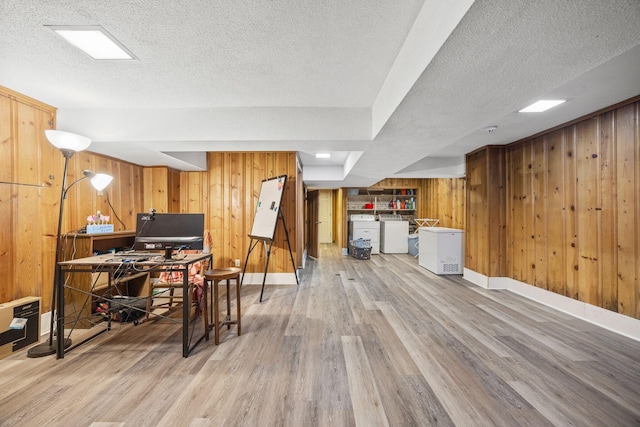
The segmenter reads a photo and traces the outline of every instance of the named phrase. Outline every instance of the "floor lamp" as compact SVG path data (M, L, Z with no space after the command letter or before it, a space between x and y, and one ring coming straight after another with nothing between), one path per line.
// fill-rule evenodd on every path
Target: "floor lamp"
M57 343L54 339L54 318L57 313L57 295L58 271L57 264L59 260L61 247L61 233L63 214L64 202L69 189L79 181L89 178L92 184L96 190L100 191L106 187L112 180L111 176L104 174L96 174L88 169L83 171L84 176L71 183L67 188L66 184L69 160L76 152L84 150L90 145L91 139L72 133L54 130L46 130L45 133L47 138L51 144L60 149L65 159L61 194L60 198L58 224L56 239L53 288L52 297L51 318L48 342L47 341L30 348L27 353L27 356L33 358L56 354ZM71 338L64 338L64 349L68 348L71 344Z

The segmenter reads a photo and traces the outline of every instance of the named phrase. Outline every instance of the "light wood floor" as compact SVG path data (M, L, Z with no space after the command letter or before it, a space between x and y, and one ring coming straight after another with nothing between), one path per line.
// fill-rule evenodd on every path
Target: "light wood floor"
M488 291L465 282L460 276L437 276L418 266L416 259L408 255L375 255L369 261L340 256L336 246L323 245L320 259L308 261L299 286L267 286L263 303L258 302L260 286L243 286L243 336L228 335L217 348L212 340L201 344L188 359L181 358L180 325L149 322L112 331L68 353L61 361L52 356L30 360L23 351L0 361L0 426L399 426L635 426L640 425L640 342L630 340L505 291Z

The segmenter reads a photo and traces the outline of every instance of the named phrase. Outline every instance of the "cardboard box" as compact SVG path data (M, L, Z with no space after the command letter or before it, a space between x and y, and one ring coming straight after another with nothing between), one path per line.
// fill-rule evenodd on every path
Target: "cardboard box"
M0 304L0 359L6 357L16 351L35 343L39 342L40 334L40 297L26 297L6 303Z

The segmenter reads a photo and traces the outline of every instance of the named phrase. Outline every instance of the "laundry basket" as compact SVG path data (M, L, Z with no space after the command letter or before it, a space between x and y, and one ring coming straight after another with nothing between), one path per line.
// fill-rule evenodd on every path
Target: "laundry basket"
M360 239L350 241L350 252L351 256L357 259L370 259L371 251L371 239L364 239L360 238Z

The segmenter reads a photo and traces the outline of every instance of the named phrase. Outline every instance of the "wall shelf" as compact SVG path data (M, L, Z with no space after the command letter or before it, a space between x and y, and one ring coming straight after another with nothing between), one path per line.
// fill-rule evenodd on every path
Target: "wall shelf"
M383 213L387 214L392 213L412 215L415 217L415 213L417 209L416 189L378 189L374 190L366 189L347 189L347 212L349 216L351 214L364 213L372 214Z

